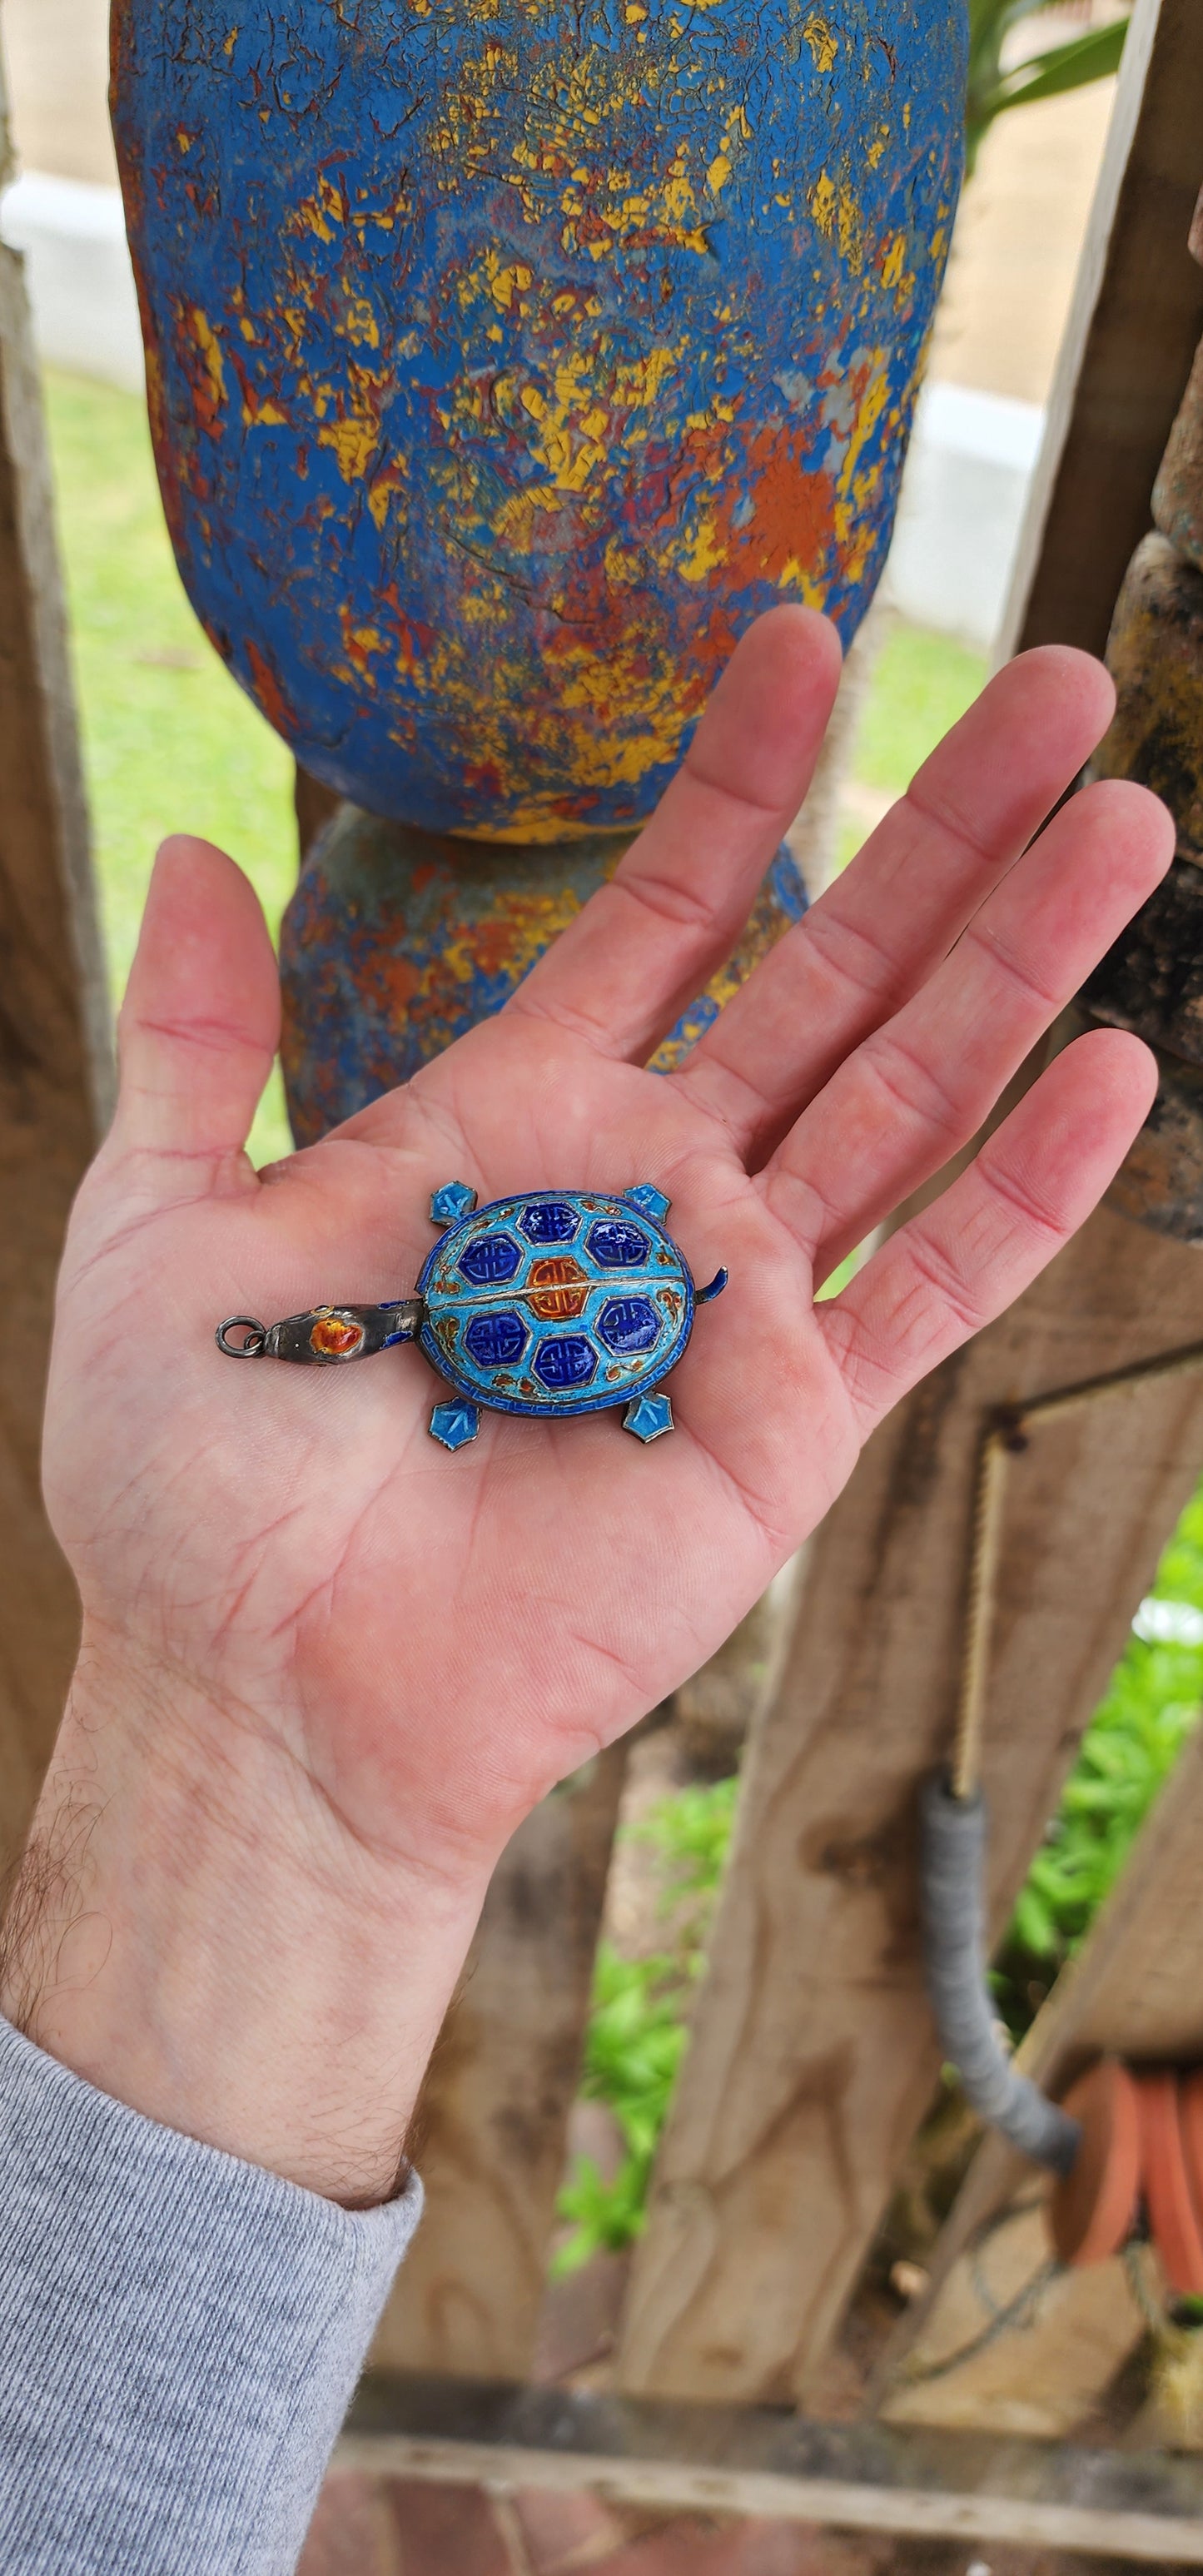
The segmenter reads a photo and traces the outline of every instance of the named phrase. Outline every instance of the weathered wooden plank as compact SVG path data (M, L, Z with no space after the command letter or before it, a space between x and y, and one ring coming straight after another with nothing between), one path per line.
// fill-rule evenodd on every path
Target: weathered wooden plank
M1046 2091L1062 2091L1089 2060L1104 2052L1133 2060L1193 2062L1203 2061L1203 1735L1202 1731L1191 1738L1139 1839L1125 1871L1076 1960L1063 1973L1022 2046L1018 2062ZM904 2321L884 2357L880 2390L897 2389L898 2411L911 2420L932 2420L904 2392L907 2360L938 2349L951 2307L960 2300L967 2250L1018 2189L1030 2189L1033 2173L1003 2140L993 2135L983 2143L934 2252L929 2293ZM1010 2362L1017 2375L1025 2368L1026 2339ZM1111 2374L1104 2369L1095 2382L1100 2390Z
M1136 0L1108 143L1019 553L998 658L1044 641L1068 642L1102 654L1113 608L1130 556L1150 524L1152 487L1203 327L1203 279L1186 246L1201 176L1199 138L1203 125L1203 22L1196 0Z
M1013 1311L919 1390L873 1440L852 1482L812 1542L798 1627L783 1685L750 1751L740 1823L691 2049L660 2159L647 2234L637 2256L620 2365L626 2390L719 2402L800 2400L812 2383L884 2210L892 2176L930 2099L938 2066L918 1949L914 1809L918 1780L948 1749L960 1648L976 1449L985 1413L1198 1339L1201 1277L1194 1253L1103 1209ZM1203 1461L1203 1384L1184 1380L1143 1385L1042 1424L1010 1472L986 1713L986 1784L991 1804L990 1907L999 1932L1159 1552Z
M0 1007L0 1303L6 1322L0 1345L0 1659L0 1858L10 1856L24 1832L61 1709L78 1633L74 1589L43 1517L39 1477L40 1424L56 1271L68 1209L107 1109L109 1039L104 981L89 868L87 831L38 379L19 259L0 247L0 778L0 951L5 959ZM5 107L0 90L0 174L6 163Z
M956 2430L985 2429L1041 2440L1073 2439L1146 2335L1147 2324L1121 2256L1081 2270L1053 2270L1040 2185L1032 2199L1030 2175L1022 2197L999 2214L982 2244L956 2263L904 2366L898 2369L880 2405L881 2420L894 2424L912 2424ZM1000 2333L995 2310L1014 2319Z
M494 1878L460 1993L445 2026L416 2121L417 2151L427 2190L426 2215L380 2330L374 2357L384 2367L524 2380L532 2368L570 2110L577 2084L597 1936L625 1766L625 1747L615 1747L543 1802L514 1838Z
M1154 2567L1203 2565L1203 2462L1034 2444L1000 2438L914 2433L867 2425L829 2426L753 2411L638 2403L559 2390L523 2390L371 2378L359 2392L335 2467L430 2481L593 2491L613 2500L664 2511L754 2515L855 2530L1081 2552Z

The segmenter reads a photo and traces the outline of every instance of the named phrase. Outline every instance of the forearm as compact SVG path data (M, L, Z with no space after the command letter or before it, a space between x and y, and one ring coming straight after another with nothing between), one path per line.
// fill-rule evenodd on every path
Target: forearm
M371 2206L396 2190L415 2096L471 1937L488 1873L483 1864L418 1859L399 1860L366 1847L252 1713L214 1704L195 1684L92 1637L86 1644L5 1930L0 1971L0 2009L33 2040L83 2078L146 2116L351 2207Z
M112 2576L289 2576L326 2461L421 2199L404 2166L404 2139L419 2084L476 1919L479 1872L399 1864L359 1842L262 1725L91 1637L83 1656L4 1932L0 1969L0 2201L8 2244L0 2271L0 2364L8 2397L0 2441L0 2517L13 2576Z
M158 2126L85 2084L0 2022L0 2204L5 2242L0 2274L0 2365L6 2397L0 2425L0 2520L6 2576L241 2576L291 2576L338 2429L383 2301L420 2211L417 2183L387 2207L357 2214Z

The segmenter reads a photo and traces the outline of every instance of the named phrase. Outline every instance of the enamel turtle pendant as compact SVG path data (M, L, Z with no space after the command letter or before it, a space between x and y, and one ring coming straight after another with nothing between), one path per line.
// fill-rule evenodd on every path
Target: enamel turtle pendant
M269 1327L247 1317L230 1318L217 1330L218 1347L231 1358L273 1357L302 1364L344 1365L414 1339L453 1392L433 1409L429 1432L450 1452L468 1445L479 1433L481 1408L545 1419L624 1408L624 1428L647 1444L673 1431L672 1405L661 1384L687 1348L697 1306L715 1300L728 1284L725 1269L701 1291L663 1225L671 1202L649 1184L612 1197L589 1192L532 1192L477 1208L475 1191L454 1181L433 1193L431 1221L444 1231L422 1269L414 1297L378 1306L323 1307Z

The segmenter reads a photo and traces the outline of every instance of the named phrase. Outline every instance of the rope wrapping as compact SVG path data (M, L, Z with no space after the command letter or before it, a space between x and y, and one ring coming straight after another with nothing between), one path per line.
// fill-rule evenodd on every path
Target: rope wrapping
M980 1792L965 1800L954 1797L942 1773L924 1783L921 1808L921 1874L926 1985L944 2055L956 2068L970 2105L1027 2157L1065 2176L1073 2168L1081 2136L1080 2126L1013 2067L1003 2048L987 1983L983 1887L987 1826L985 1802Z

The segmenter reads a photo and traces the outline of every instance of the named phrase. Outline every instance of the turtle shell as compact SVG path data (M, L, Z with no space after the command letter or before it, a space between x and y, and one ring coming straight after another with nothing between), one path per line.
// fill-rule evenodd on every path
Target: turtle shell
M568 1191L529 1193L483 1207L448 1229L425 1263L417 1288L426 1306L420 1342L432 1365L464 1398L489 1409L545 1417L592 1413L621 1405L659 1383L682 1356L691 1334L696 1299L691 1276L676 1245L656 1222L618 1197Z

